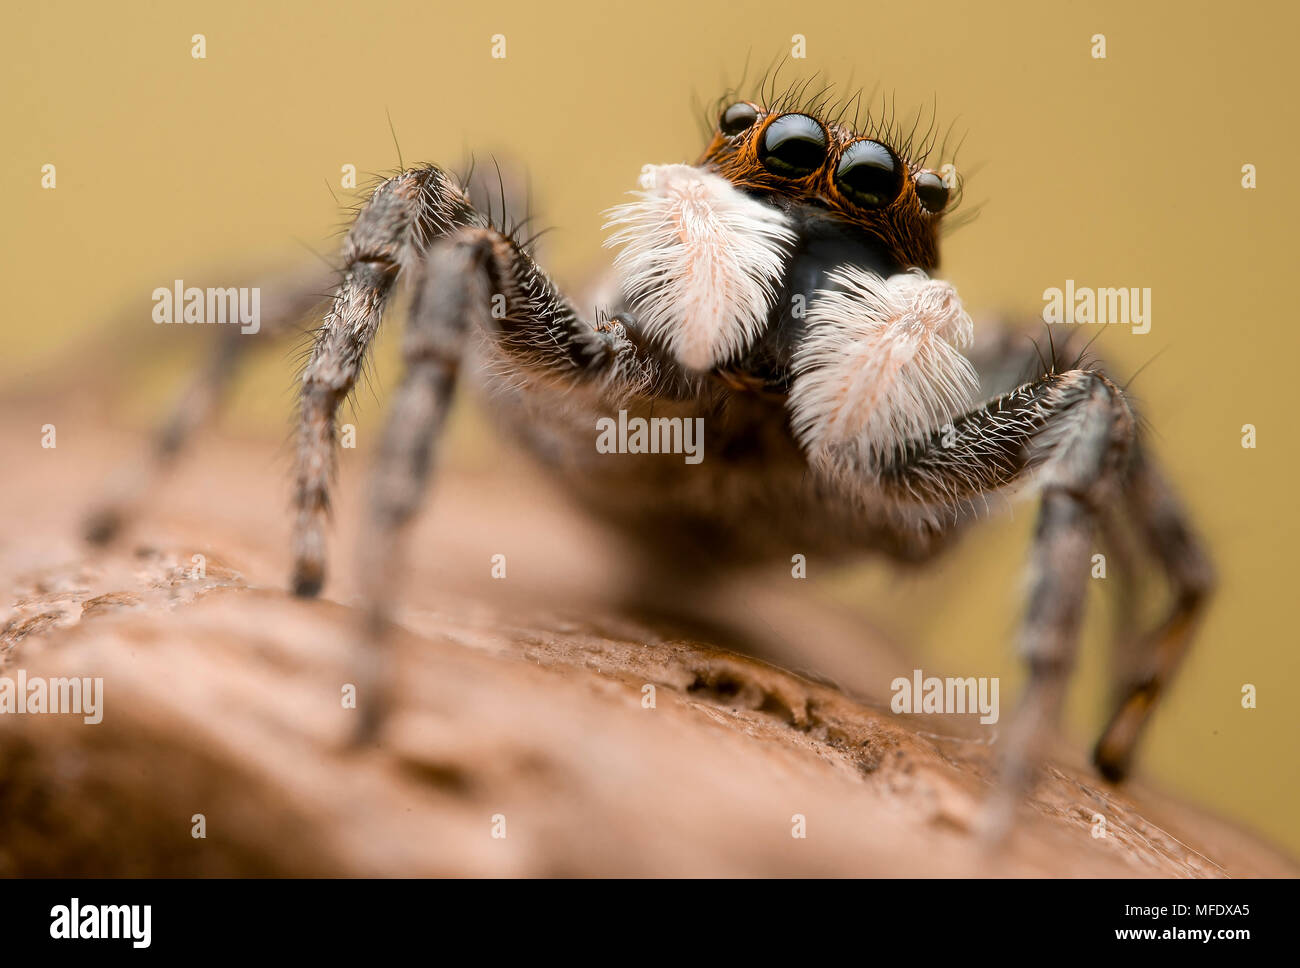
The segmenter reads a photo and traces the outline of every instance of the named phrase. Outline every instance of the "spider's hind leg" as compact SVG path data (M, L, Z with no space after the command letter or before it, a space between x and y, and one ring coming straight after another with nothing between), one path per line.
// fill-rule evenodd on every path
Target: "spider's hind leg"
M1128 775L1135 745L1160 696L1184 657L1214 588L1215 574L1212 562L1191 526L1183 507L1139 440L1135 444L1122 486L1128 522L1137 531L1143 546L1158 560L1172 588L1172 602L1166 616L1155 629L1141 637L1122 667L1117 683L1116 708L1093 753L1094 764L1106 778L1116 782ZM1131 640L1120 640L1119 646L1131 644Z
M154 433L149 452L118 468L106 486L104 496L86 514L82 526L85 539L93 544L106 544L113 540L138 512L164 473L172 466L196 434L217 415L224 396L249 350L286 338L320 300L329 283L328 272L313 265L274 276L256 288L261 296L261 316L257 332L243 332L239 325L218 326L209 347L205 347L206 359Z

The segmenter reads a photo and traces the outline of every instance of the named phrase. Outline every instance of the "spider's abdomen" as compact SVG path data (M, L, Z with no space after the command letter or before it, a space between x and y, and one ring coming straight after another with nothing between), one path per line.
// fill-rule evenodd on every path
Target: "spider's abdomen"
M784 401L712 385L700 397L685 401L633 401L616 411L576 394L551 394L543 387L494 387L486 399L499 416L498 426L535 459L591 514L625 533L645 550L723 565L752 565L767 560L788 560L792 550L837 557L856 555L889 543L890 523L897 523L896 508L849 499L834 482L811 468L801 446L792 433ZM668 421L693 422L696 429L679 436L699 447L697 464L691 454L660 447L656 453L643 450L654 442L674 439ZM602 427L613 432L614 449L601 448ZM638 426L645 432L639 442L633 434Z

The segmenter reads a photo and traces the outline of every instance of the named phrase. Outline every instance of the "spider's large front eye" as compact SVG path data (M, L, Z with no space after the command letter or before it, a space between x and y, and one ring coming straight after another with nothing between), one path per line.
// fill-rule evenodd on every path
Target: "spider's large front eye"
M807 176L820 168L825 160L827 151L827 136L820 124L808 115L788 114L774 120L765 130L759 154L760 161L769 171L781 176L795 178Z
M930 171L924 171L915 178L915 188L918 196L925 210L933 214L941 213L948 204L950 193L949 188L938 174Z
M724 135L731 137L740 134L749 128L758 119L758 111L753 105L746 102L739 102L727 108L720 117L719 128Z
M902 187L902 166L891 150L878 142L866 140L853 143L844 151L837 169L835 179L840 190L861 208L878 208L890 204L899 194Z

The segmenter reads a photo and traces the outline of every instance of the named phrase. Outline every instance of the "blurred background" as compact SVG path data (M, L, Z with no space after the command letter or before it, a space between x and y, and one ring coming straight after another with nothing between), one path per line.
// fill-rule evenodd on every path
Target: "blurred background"
M380 173L398 166L390 116L404 160L456 164L495 153L525 165L547 238L544 261L560 279L581 279L601 259L601 213L633 187L641 164L693 160L704 144L700 111L731 83L790 51L794 34L806 38L806 59L790 62L785 77L815 73L895 97L900 113L937 103L939 121L966 138L957 162L967 178L964 208L980 215L947 238L943 268L972 311L1041 312L1043 289L1066 283L1152 289L1152 329L1142 337L1110 326L1094 348L1126 374L1151 361L1134 387L1160 455L1217 557L1223 586L1198 643L1149 732L1140 765L1152 779L1254 826L1299 853L1300 705L1289 691L1300 681L1294 613L1296 439L1287 371L1300 345L1286 289L1292 279L1297 190L1288 170L1300 148L1294 124L1296 7L1280 2L1234 8L1202 3L928 3L923 5L658 2L654 4L222 2L204 3L40 3L11 14L0 42L4 182L10 208L0 227L6 294L0 386L34 394L57 379L62 362L111 332L120 349L97 357L121 424L152 426L200 350L190 328L154 326L143 312L128 331L115 316L182 272L302 258L306 247L330 257L349 193L340 184L342 166ZM874 564L810 578L811 593L852 607L912 649L921 668L1003 676L1005 697L1022 681L1011 647L1032 514L1025 507L975 533L933 572L901 578ZM292 351L283 346L261 353L241 379L221 425L228 433L285 437L292 403ZM1089 745L1105 715L1106 613L1098 582L1067 718L1071 739ZM454 418L449 463L490 468L497 450L478 415L463 407ZM396 382L394 327L379 341L376 393L381 401ZM362 437L381 409L369 395L357 402ZM1243 684L1258 687L1258 709L1241 709ZM41 189L42 165L56 165L57 189ZM191 58L192 34L205 34L206 59ZM1245 423L1258 428L1258 448L1240 446ZM1242 188L1244 164L1257 167L1258 188ZM491 57L494 34L505 35L506 58ZM1105 34L1106 59L1093 58L1094 34Z

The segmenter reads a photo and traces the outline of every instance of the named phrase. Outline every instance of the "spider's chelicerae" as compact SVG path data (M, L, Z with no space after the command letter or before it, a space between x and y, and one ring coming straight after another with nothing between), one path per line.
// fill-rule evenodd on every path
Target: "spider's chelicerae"
M932 277L952 184L879 126L861 135L817 106L739 100L718 112L711 140L697 163L645 166L635 198L609 212L615 279L589 316L559 290L520 241L472 203L464 186L437 166L417 166L381 183L361 206L342 246L341 278L303 374L297 464L293 589L314 596L325 579L325 529L339 404L350 394L399 277L408 277L414 296L403 343L405 374L391 406L371 488L364 577L371 637L383 636L403 564L400 538L419 504L458 376L472 367L504 425L593 512L624 527L646 553L646 574L704 577L756 562L879 553L904 563L930 559L1004 495L1033 487L1041 504L1031 557L1027 612L1018 640L1030 677L1012 726L1000 743L1007 790L1022 790L1028 781L1033 739L1055 720L1074 655L1095 531L1133 536L1162 568L1173 591L1171 610L1153 631L1133 638L1131 674L1118 685L1118 707L1095 748L1095 763L1109 779L1124 777L1139 733L1188 645L1213 583L1211 566L1175 498L1145 451L1126 395L1100 369L1039 348L1009 327L993 325L979 340L953 286ZM598 421L619 415L702 419L705 452L699 463L662 453L601 453L596 446ZM228 376L242 339L230 339L160 439L160 454L171 455ZM309 284L264 316L264 331L300 315L313 293ZM93 530L104 538L121 518L120 507L98 517Z

